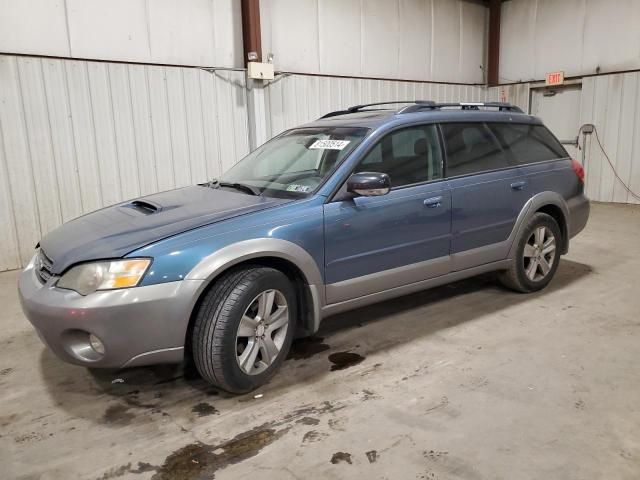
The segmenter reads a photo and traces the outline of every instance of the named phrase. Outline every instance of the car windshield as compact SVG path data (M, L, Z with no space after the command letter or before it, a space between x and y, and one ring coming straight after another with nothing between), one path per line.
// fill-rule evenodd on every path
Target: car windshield
M359 127L313 127L295 129L285 132L256 149L225 173L212 185L221 188L230 188L250 194L283 197L299 198L313 193L341 162L363 139L370 129Z

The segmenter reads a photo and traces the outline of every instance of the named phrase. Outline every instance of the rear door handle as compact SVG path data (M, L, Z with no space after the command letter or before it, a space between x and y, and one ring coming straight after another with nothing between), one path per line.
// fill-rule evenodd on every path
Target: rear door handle
M439 197L432 197L424 200L423 204L429 208L436 208L442 205L442 196L437 196Z
M510 184L512 190L523 190L527 183L526 181L519 181Z

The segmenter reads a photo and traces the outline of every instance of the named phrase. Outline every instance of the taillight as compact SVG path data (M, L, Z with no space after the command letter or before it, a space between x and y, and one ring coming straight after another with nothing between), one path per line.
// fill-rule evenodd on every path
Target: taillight
M585 172L583 167L577 160L573 159L571 160L572 168L580 181L582 183L584 183L585 177Z

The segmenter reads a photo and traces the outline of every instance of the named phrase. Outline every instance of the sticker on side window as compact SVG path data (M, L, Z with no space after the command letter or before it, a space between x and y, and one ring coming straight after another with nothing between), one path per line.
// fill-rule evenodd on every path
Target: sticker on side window
M292 192L306 193L310 191L311 189L309 186L293 184L287 186L286 190Z
M347 140L328 140L317 140L308 148L313 149L323 149L338 150L342 150L351 142Z

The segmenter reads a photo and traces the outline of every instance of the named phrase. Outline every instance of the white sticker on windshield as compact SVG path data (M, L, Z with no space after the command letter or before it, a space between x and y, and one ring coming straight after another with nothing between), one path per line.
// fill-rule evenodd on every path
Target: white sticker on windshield
M295 192L306 193L310 191L312 189L308 186L295 184L292 184L288 185L286 190L288 191Z
M338 150L342 150L351 142L347 140L330 140L324 139L326 140L317 140L308 148L313 149L325 149Z

